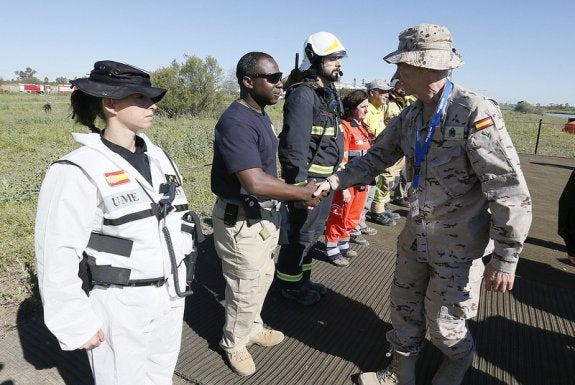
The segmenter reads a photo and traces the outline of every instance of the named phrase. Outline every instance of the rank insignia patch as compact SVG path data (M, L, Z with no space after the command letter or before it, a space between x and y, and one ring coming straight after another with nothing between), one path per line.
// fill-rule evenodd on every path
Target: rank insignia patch
M104 175L107 182L110 186L115 186L129 182L130 180L127 174L123 170L119 170L114 172L106 173Z
M465 127L463 126L444 126L442 127L443 135L443 139L446 140L458 140L465 139Z
M494 125L493 119L490 117L486 117L486 118L476 121L474 125L477 131L479 131L487 127Z

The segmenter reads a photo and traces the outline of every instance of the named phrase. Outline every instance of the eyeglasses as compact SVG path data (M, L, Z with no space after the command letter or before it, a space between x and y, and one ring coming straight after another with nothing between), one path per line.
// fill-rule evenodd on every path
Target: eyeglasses
M389 90L385 91L380 89L375 88L373 89L372 90L380 94L388 94L389 92Z
M262 78L266 79L269 83L275 84L279 82L282 78L283 73L282 72L278 72L276 73L255 74L248 74L244 75L246 76L253 79L258 78Z

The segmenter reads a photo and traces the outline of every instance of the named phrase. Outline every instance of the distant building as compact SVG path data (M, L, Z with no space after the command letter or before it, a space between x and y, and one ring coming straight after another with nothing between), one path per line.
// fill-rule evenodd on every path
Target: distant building
M62 94L69 93L73 92L74 90L73 86L70 84L59 84L57 90L58 88L58 94Z
M352 83L336 82L334 84L337 90L338 89L364 89L366 88L364 84L359 84L356 82Z

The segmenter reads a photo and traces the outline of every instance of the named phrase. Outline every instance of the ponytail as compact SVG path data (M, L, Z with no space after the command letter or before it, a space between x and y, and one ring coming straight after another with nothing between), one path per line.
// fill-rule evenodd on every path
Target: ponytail
M101 102L102 98L89 95L77 88L72 94L71 97L72 118L77 123L81 124L89 128L94 133L100 133L101 131L95 124L96 119L99 118L105 121L105 116L103 111Z

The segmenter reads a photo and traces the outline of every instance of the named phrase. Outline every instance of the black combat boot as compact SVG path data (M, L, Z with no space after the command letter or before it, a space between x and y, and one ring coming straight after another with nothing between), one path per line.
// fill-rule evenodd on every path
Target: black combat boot
M472 363L475 349L472 349L467 355L459 359L450 359L444 356L444 359L438 370L432 380L432 385L460 385L467 371Z

